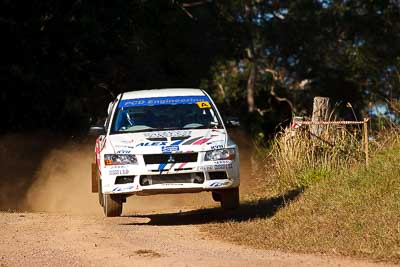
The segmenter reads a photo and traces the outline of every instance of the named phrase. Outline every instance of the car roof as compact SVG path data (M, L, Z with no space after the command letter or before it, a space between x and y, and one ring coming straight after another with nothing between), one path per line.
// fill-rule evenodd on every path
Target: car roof
M144 90L132 91L123 93L121 100L129 99L144 98L158 97L177 96L201 96L206 94L201 89L185 88L167 88L165 89L154 89Z

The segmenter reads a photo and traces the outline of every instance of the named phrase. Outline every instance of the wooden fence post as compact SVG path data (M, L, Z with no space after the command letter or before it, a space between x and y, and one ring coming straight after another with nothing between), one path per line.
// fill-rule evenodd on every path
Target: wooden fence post
M364 118L363 122L364 138L364 144L365 160L366 165L368 168L369 162L369 148L368 131L368 119Z
M327 121L329 116L329 98L327 97L315 97L313 103L312 122L325 121ZM325 126L319 125L311 125L310 130L313 135L320 136L323 131L324 127Z

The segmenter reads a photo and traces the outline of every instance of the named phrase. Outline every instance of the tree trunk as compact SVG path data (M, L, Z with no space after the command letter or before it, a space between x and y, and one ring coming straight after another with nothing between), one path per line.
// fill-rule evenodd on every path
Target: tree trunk
M327 121L329 117L329 98L325 97L315 97L314 99L312 117L312 121L314 122L323 121ZM320 136L324 130L324 126L322 125L311 125L311 132L313 135Z
M244 1L245 21L246 21L245 25L246 33L246 42L250 45L246 50L248 58L250 62L249 68L250 66L249 74L247 82L247 98L248 112L251 113L255 111L256 107L254 98L255 92L255 87L257 71L257 55L254 44L253 33L254 28L253 27L253 16L254 18L253 9L253 5L254 5L253 1Z
M256 75L257 67L255 62L252 62L250 67L250 71L247 83L247 96L248 112L250 112L250 113L255 111L255 103L254 99Z

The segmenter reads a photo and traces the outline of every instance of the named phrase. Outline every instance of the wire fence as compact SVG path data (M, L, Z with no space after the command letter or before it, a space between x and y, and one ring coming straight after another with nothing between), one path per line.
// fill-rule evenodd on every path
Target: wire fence
M365 158L365 163L368 168L369 162L369 151L368 128L368 123L370 119L371 118L365 118L361 121L305 121L298 117L294 117L291 126L292 129L298 129L302 127L303 126L316 126L339 125L363 125L363 136L361 146L363 147ZM328 140L324 140L319 134L312 133L310 130L311 135L324 142L332 146L333 146Z
M371 119L368 118L366 118L362 121L306 121L298 120L294 119L293 122L291 126L291 128L297 128L302 126L303 125L360 125L366 123Z

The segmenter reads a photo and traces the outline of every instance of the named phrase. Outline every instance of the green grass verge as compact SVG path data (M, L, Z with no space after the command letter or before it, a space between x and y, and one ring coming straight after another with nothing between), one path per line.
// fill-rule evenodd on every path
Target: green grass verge
M264 217L246 220L235 220L235 215L228 221L207 225L204 230L225 239L235 242L260 248L309 253L321 253L333 255L345 255L400 263L400 145L396 144L374 155L369 168L361 166L351 169L343 169L337 172L323 172L320 178L312 179L316 182L311 185L295 200L289 203L280 209L271 217ZM321 175L317 171L307 175Z

